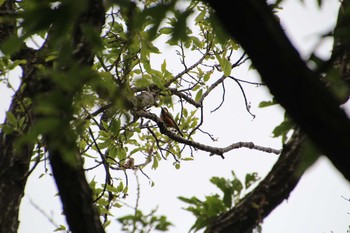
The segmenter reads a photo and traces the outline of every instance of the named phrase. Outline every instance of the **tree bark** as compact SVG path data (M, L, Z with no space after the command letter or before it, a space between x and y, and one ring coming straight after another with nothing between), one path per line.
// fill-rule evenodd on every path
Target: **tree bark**
M285 108L287 112L323 153L325 153L339 171L343 174L346 179L350 180L350 158L349 154L350 150L350 122L344 111L340 108L337 100L330 92L320 80L318 74L310 70L306 65L290 42L265 1L247 0L235 0L230 2L231 8L227 4L220 1L208 0L208 2L214 9L223 26L232 37L240 43L251 59L254 65L260 74L262 79L267 85L272 93L280 104Z
M18 216L19 208L21 200L24 194L24 190L27 179L27 174L29 167L30 159L32 155L33 146L29 145L23 146L19 152L19 148L14 148L14 143L19 136L15 132L10 135L4 135L2 132L0 135L1 139L0 150L0 221L0 232L16 233L19 225Z
M45 136L45 142L48 148L50 161L54 177L58 188L62 203L65 216L70 229L74 233L104 233L104 229L99 218L100 215L94 205L92 191L87 182L83 168L83 164L76 143L76 138L75 133L70 123L73 118L72 106L74 97L82 88L87 79L83 77L68 77L76 80L72 82L72 86L76 85L70 94L58 87L50 91L57 91L60 98L61 103L55 106L58 114L54 116L62 128L59 127ZM98 36L101 32L104 21L105 13L102 0L89 0L85 10L75 22L72 38L73 49L71 56L81 69L89 69L92 65L95 54L93 50L97 46L91 43L84 32L84 28L89 27L94 29ZM69 70L71 67L63 67L62 70Z
M48 43L40 50L29 49L23 42L22 48L10 58L14 60L23 59L28 63L21 65L22 73L20 88L15 94L9 109L16 119L25 118L25 127L19 132L15 131L10 133L1 130L0 137L0 232L16 233L19 225L18 216L19 205L24 192L25 185L27 180L30 161L33 154L33 142L24 142L20 148L15 144L22 135L26 135L33 125L46 117L42 114L37 114L33 109L31 102L26 103L24 99L30 99L34 104L43 100L38 96L60 91L54 85L50 85L50 77L44 78L37 71L36 65L40 64L47 67L51 65L40 58L39 54L49 47ZM87 183L80 158L77 153L76 142L73 137L66 137L65 129L61 128L53 132L43 132L54 176L57 184L66 218L72 233L99 233L104 232L98 213L94 206L91 189ZM101 0L89 0L83 7L84 11L73 24L74 29L71 39L74 48L71 55L80 67L91 67L94 57L93 46L83 32L86 27L93 29L99 34L104 23L105 12ZM0 23L0 44L17 32L15 17L10 17ZM68 130L72 130L69 122L72 118L72 113L64 111L68 108L57 109L56 120L66 124ZM0 10L1 16L15 15L14 1L8 0L3 3ZM68 100L63 106L71 106L73 97L76 93L65 94L61 92L63 101ZM72 155L78 163L72 164L67 160L67 155ZM69 150L62 150L58 147L64 148ZM78 79L82 77L71 77ZM79 86L76 91L81 90Z
M0 219L0 232L16 233L19 225L18 214L21 200L24 194L24 190L28 175L30 162L33 152L33 144L27 143L21 146L15 145L20 137L28 132L31 127L32 112L30 107L23 99L31 97L30 86L36 86L34 77L35 69L34 65L37 61L36 55L33 50L24 46L12 58L13 60L20 59L26 59L28 63L21 66L22 70L22 82L20 87L26 86L26 88L19 88L13 98L8 111L18 120L24 118L24 125L20 132L19 131L7 132L3 129L0 132ZM16 32L15 20L5 21L0 22L0 44ZM4 16L4 14L14 12L14 1L6 1L0 6L0 11L5 13L0 16ZM10 123L6 120L3 125Z
M299 167L302 150L302 145L305 140L305 135L300 132L300 130L296 130L288 143L284 147L278 160L264 180L260 182L258 186L250 193L239 202L239 204L227 212L221 215L207 228L206 233L248 233L261 223L266 216L279 205L282 201L286 199L297 184L303 172L296 173Z

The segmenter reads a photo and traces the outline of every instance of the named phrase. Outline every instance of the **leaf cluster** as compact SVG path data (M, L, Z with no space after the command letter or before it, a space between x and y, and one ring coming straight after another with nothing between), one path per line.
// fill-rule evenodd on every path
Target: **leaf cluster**
M73 26L86 9L86 3L82 1L36 1L19 1L15 3L15 17L5 18L16 27L17 33L11 36L2 43L1 51L7 55L0 59L0 68L4 75L18 66L23 72L22 82L15 101L19 106L15 112L7 111L6 120L1 129L5 135L16 133L21 134L17 145L35 144L32 160L35 168L41 161L46 160L48 148L57 150L63 153L65 161L71 165L79 165L80 158L84 166L84 172L92 174L93 179L89 181L94 201L105 227L110 223L109 217L113 215L113 208L119 208L121 199L125 198L129 189L128 175L134 171L140 171L148 178L147 174L142 171L146 168L157 169L162 160L172 159L175 168L179 169L182 162L193 159L193 154L196 149L195 144L181 144L184 139L172 140L171 135L160 130L161 124L158 116L146 117L144 112L152 114L158 111L160 106L167 106L174 114L174 121L179 125L186 141L192 141L203 123L203 102L220 84L225 92L224 80L231 75L233 69L244 62L245 54L237 61L233 61L234 54L239 49L239 45L222 31L217 20L208 6L198 1L190 1L180 6L178 1L105 1L106 11L106 21L100 36L93 28L86 25ZM211 180L224 194L222 199L219 195L208 196L205 202L198 201L189 204L197 204L210 218L229 208L239 200L244 186L233 174L233 181L215 177ZM159 230L166 230L169 224L164 216L154 217L144 216L140 210L134 215L119 219L125 226L139 224L153 226ZM80 48L75 40L82 33L90 48ZM174 53L178 60L176 72L173 67L174 60L167 56L169 51ZM202 228L207 220L200 217L196 229ZM249 179L256 180L246 177L245 189L249 187ZM30 98L22 98L25 94Z
M141 210L137 210L136 209L135 214L129 215L124 216L119 218L118 219L122 226L122 230L125 232L131 232L136 233L134 232L143 233L157 231L163 232L168 231L169 227L173 224L172 223L168 221L166 216L162 215L158 216L156 214L156 209L154 209L148 214L144 214Z
M205 200L201 200L196 197L187 198L182 196L178 198L190 206L184 209L190 212L197 218L194 224L191 228L191 230L197 231L210 225L215 218L222 213L226 212L233 207L238 204L241 199L247 190L260 179L256 173L248 173L245 178L244 183L240 180L237 177L233 171L231 171L232 178L230 179L225 178L221 177L212 177L209 181L213 184L221 191L221 194L216 193L211 195L205 196Z

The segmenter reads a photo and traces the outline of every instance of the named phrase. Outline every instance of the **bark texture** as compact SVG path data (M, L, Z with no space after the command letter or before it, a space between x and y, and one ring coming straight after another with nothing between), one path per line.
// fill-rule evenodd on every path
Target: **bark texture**
M0 215L0 232L16 233L19 225L18 215L20 203L24 194L24 190L28 175L30 160L33 153L33 145L29 143L20 146L16 146L19 137L28 131L31 127L32 113L29 105L23 100L32 95L28 87L36 84L32 74L36 72L34 66L37 61L36 54L29 48L23 47L19 52L13 55L13 59L26 59L28 63L21 66L23 73L21 86L27 85L27 88L19 89L13 97L8 112L12 114L16 120L24 118L24 125L20 131L6 132L3 130L0 131ZM0 22L0 44L7 39L14 33L16 29L14 20L8 19ZM1 17L8 12L14 12L14 1L5 1L0 7ZM3 124L10 124L6 120Z
M284 200L287 199L290 193L296 186L303 172L296 174L296 171L300 162L302 147L305 137L298 129L294 134L289 142L285 145L279 158L267 176L254 190L241 200L239 204L229 211L219 216L212 225L207 228L206 233L249 233L276 207Z
M56 183L58 188L62 203L64 212L70 229L73 233L103 233L104 229L99 218L99 214L93 203L92 192L86 179L83 169L83 165L76 143L76 138L75 133L70 123L73 118L71 107L73 104L73 98L83 86L87 79L83 77L69 77L78 80L73 82L76 86L71 91L67 93L65 89L58 87L54 90L47 91L57 91L61 102L57 106L57 115L54 116L60 123L62 127L46 135L45 140L48 148L50 161ZM88 35L84 32L84 28L88 27L94 29L96 34L100 34L104 23L105 11L101 0L90 0L86 2L86 6L84 10L76 21L73 29L72 42L73 48L71 56L79 67L83 69L91 67L95 55L93 50L94 46L87 37ZM69 64L65 67L62 67L63 70L70 69ZM53 116L43 116L47 118Z
M30 142L22 144L19 148L16 144L21 136L27 134L36 122L47 119L52 119L66 123L67 128L62 128L52 132L44 132L43 135L49 154L50 161L61 199L64 211L70 230L74 233L99 233L104 232L98 213L94 206L91 190L86 180L81 161L78 155L74 137L64 132L72 131L68 121L72 119L72 112L66 111L72 104L73 98L76 92L67 93L53 85L50 76L45 77L36 70L38 64L49 68L52 64L41 58L46 49L50 49L50 34L46 42L41 49L35 50L28 47L23 43L21 48L11 56L11 60L25 59L27 63L21 65L22 74L20 87L13 97L9 111L17 120L24 118L24 126L20 131L6 132L2 130L0 134L0 232L13 233L17 232L19 223L18 212L29 172L30 161L33 154L33 146ZM101 33L105 15L102 0L90 0L85 2L85 6L76 11L78 15L75 22L71 22L73 28L71 37L72 54L68 55L80 66L87 68L92 65L94 56L93 46L83 29L89 28L95 30L96 34ZM15 1L7 0L1 5L0 13L3 19L0 24L0 44L17 33L16 18L12 16L16 15ZM62 96L62 108L55 109L56 115L45 116L45 114L38 114L34 109L46 96L56 93ZM77 85L76 91L79 91L85 80L80 77L75 77L81 85ZM63 70L69 68L63 66ZM10 124L7 120L4 124ZM68 157L73 155L73 159Z

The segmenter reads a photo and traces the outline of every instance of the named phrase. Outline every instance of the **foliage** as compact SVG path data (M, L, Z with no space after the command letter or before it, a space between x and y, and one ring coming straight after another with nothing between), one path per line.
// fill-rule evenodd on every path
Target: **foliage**
M199 149L223 157L225 151L195 142L196 134L202 133L214 141L214 136L202 130L204 101L221 85L223 92L222 101L215 111L220 108L225 96L225 83L227 79L234 80L242 91L248 113L249 108L241 83L245 81L233 77L230 73L248 59L246 55L241 53L239 45L225 34L208 6L198 1L104 1L106 9L106 20L101 35L96 33L93 27L83 24L79 30L73 26L87 7L85 1L15 1L13 15L4 18L16 29L1 45L2 56L0 62L3 83L10 83L7 74L20 67L23 73L20 86L15 95L13 107L6 114L6 122L0 126L3 136L18 136L15 141L15 150L20 150L23 145L33 145L31 160L34 169L43 161L48 160L49 149L62 152L65 162L78 169L81 158L85 172L94 177L89 182L95 204L105 227L109 226L110 218L130 191L128 177L132 171L139 171L147 177L144 168L157 169L161 160L171 159L178 170L182 162L192 160L194 152ZM247 174L244 184L232 172L233 180L214 177L210 181L224 193L207 196L203 202L197 198L179 198L192 206L187 209L196 215L197 220L191 229L196 230L203 228L216 216L237 204L247 189L258 180L257 174ZM124 229L130 232L145 232L151 229L166 231L170 225L165 216L155 216L155 210L146 215L140 210L136 209L134 214L118 218ZM156 114L161 106L166 106L176 113L174 118L185 136L180 137L165 126ZM286 134L293 124L287 120L273 133L276 137L282 135L285 142ZM229 150L244 147L265 151L263 147L255 147L251 144L240 143ZM90 47L81 49L79 45L85 41L75 41L82 34ZM168 54L176 54L177 63ZM67 228L61 225L59 231ZM22 53L29 57L23 59ZM272 151L266 147L265 152Z
M154 230L167 232L168 228L172 225L169 221L168 223L167 217L163 215L159 216L155 216L155 214L156 210L152 210L149 214L145 215L140 210L136 210L135 214L128 215L118 218L118 220L122 225L122 230L126 232L138 232L142 233L147 232L154 232Z
M208 196L205 196L205 200L201 200L196 197L187 198L185 197L179 197L180 200L190 205L185 209L195 215L196 219L195 223L191 228L191 230L197 231L209 225L218 215L227 211L239 203L239 202L251 185L255 184L259 179L260 179L256 173L246 174L244 184L239 180L233 171L231 171L232 179L228 179L221 177L211 177L210 182L216 186L222 193L221 195L216 193Z

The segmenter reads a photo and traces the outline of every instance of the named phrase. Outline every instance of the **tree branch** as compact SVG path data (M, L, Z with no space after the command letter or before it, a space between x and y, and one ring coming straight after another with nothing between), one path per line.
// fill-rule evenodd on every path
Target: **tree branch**
M142 117L153 120L155 122L156 122L160 130L160 132L166 135L173 140L184 144L210 153L210 155L218 155L224 158L224 153L226 153L232 150L240 148L247 148L257 150L264 152L278 154L282 151L268 147L264 147L256 145L252 142L241 142L233 143L230 145L226 147L221 148L217 147L214 147L203 144L190 140L184 138L179 136L176 134L168 130L162 121L155 114L141 110L138 111L133 113L135 115L139 117Z
M302 174L295 174L300 161L301 147L305 137L298 129L293 135L288 143L284 147L278 160L264 180L260 182L256 188L244 198L232 209L221 215L206 229L205 233L247 233L252 232L253 229L260 224L265 217L277 206L285 199L286 199L297 184Z

